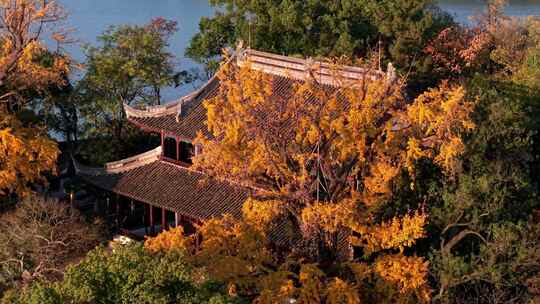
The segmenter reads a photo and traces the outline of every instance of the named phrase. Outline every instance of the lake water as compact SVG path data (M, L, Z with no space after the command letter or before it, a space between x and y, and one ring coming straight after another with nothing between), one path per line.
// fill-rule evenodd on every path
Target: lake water
M458 21L462 23L468 23L470 15L474 15L482 11L485 7L487 1L483 0L439 0L439 6L443 9L451 13L456 19ZM540 0L511 0L506 8L506 12L508 15L524 17L525 16L532 15L540 17Z
M84 56L80 48L80 44L88 43L92 44L96 42L96 38L107 26L119 24L143 24L158 16L177 21L179 25L179 31L173 38L171 42L171 51L178 57L178 63L183 68L189 68L197 66L192 62L183 57L184 50L193 34L197 32L199 19L203 16L211 16L214 10L206 0L60 0L70 13L68 25L77 30L73 35L79 42L66 48L76 60L83 61ZM439 0L441 7L455 16L458 21L464 23L468 22L468 16L473 15L482 10L485 5L485 1L475 0ZM518 16L531 15L540 16L540 0L512 0L507 8L507 14ZM165 98L174 99L190 91L193 88L180 88L182 89L166 90Z

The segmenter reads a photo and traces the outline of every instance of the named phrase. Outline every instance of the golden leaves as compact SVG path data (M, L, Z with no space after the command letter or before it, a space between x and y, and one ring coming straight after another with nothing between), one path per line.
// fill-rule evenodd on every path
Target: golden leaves
M284 202L274 201L258 201L252 198L249 198L244 202L242 210L243 214L243 218L247 221L251 223L256 227L260 227L262 229L268 226L281 212L281 206Z
M470 116L474 108L474 103L466 100L464 87L450 87L447 83L443 83L439 88L429 90L418 97L412 104L408 106L405 115L402 119L410 124L407 133L417 138L409 139L406 160L410 171L412 162L423 157L433 158L448 174L452 175L458 170L459 156L463 153L464 147L460 135L472 130L475 126Z
M391 249L398 249L402 253L405 247L410 247L415 244L416 240L425 236L424 228L427 223L427 216L424 212L419 211L400 217L395 217L391 220L377 225L358 225L352 224L351 228L361 236L352 238L353 244L362 245L368 255L382 250Z
M374 160L370 167L371 175L364 177L364 186L367 193L365 194L374 195L386 195L391 192L390 183L397 175L400 171L400 167L395 166L391 164L389 160L380 159Z
M23 196L30 194L31 185L37 183L46 183L44 173L56 173L56 160L59 153L56 143L48 138L43 130L34 128L29 128L25 127L15 118L9 115L0 118L0 196L13 192Z
M178 250L183 251L187 249L189 240L184 234L184 230L182 226L180 226L162 232L155 237L150 237L145 240L144 245L145 249L153 253L162 252L174 251Z
M266 247L267 240L261 232L259 228L244 222L236 220L229 216L219 219L213 219L207 221L198 227L198 233L192 236L194 240L189 243L192 247L187 251L195 253L190 259L198 266L203 268L214 278L227 283L234 284L239 292L252 287L257 281L257 275L269 272L264 265L272 265L273 259L270 253ZM202 235L202 242L197 246L198 240Z
M197 168L218 177L232 179L243 184L263 188L269 198L262 200L249 199L244 206L244 220L212 220L204 224L202 248L196 255L213 274L227 282L233 282L239 291L256 285L260 293L259 303L272 303L273 299L294 295L299 302L311 303L326 300L336 303L357 303L363 298L364 282L377 276L405 293L411 293L425 300L430 296L425 279L428 265L422 260L403 255L404 249L413 246L418 239L424 237L427 214L419 211L379 224L374 222L374 210L392 198L394 181L407 172L413 179L416 162L421 159L430 159L450 175L459 169L459 159L464 149L461 139L462 134L474 128L470 115L475 104L466 100L465 89L446 84L426 92L413 101L407 100L398 85L381 80L361 80L346 86L330 87L318 84L315 78L302 81L279 78L253 70L246 64L240 67L233 64L224 64L219 75L221 83L218 95L204 103L208 113L208 128L214 137L210 139L199 135L198 142L205 146L204 152L196 157L194 163ZM362 248L367 256L377 252L376 263L356 263L351 269L357 279L328 275L316 264L297 261L296 277L282 268L289 261L276 265L272 252L266 249L264 228L280 215L294 218L305 241L317 236L318 242L336 250L336 234L353 231L352 244ZM264 263L272 265L279 270L269 271ZM265 280L272 282L267 289L261 282Z
M357 288L346 282L338 278L336 278L330 282L327 288L327 303L332 304L359 304L361 303Z
M345 201L339 204L319 203L314 203L302 209L301 215L302 223L308 227L313 227L322 228L326 231L332 233L338 232L339 229L344 227L352 218L354 214L354 207L350 201Z
M298 301L301 303L321 303L321 300L324 294L323 280L325 276L323 272L314 264L305 264L301 266L299 277L299 281L302 287L300 289Z
M401 255L386 255L376 260L373 270L385 280L397 284L400 293L404 294L409 293L413 293L417 295L419 299L428 302L430 298L430 291L427 280L428 266L428 262L419 257L408 257Z
M10 98L16 97L24 102L24 93L28 90L40 93L52 86L64 86L70 69L71 61L67 55L61 55L56 52L48 51L41 41L43 35L51 29L56 33L55 38L63 32L57 27L53 28L61 20L65 18L66 14L56 1L20 0L1 0L0 5L2 12L0 23L4 25L0 31L0 84L6 84Z

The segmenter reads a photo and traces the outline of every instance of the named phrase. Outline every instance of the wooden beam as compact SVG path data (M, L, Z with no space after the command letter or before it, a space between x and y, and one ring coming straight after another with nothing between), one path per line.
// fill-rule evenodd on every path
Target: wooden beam
M179 215L176 211L175 213L175 227L176 229L179 225Z

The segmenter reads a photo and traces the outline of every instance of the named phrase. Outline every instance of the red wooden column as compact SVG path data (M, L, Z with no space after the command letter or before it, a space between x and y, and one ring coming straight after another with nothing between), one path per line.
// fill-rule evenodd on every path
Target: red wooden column
M179 161L180 159L180 142L178 138L175 138L176 142L176 160Z
M143 204L144 209L143 212L143 223L145 231L145 235L148 234L148 219L147 221L148 216L147 205L145 204Z
M161 217L161 227L162 229L160 230L165 231L167 228L166 213L166 209L162 208L161 209L162 212Z
M154 218L153 211L153 206L151 205L149 205L149 213L150 229L152 235L155 234Z
M118 229L122 228L120 226L121 221L120 216L120 197L117 193L116 198L116 207L115 205L116 211L115 209L116 213L115 219L116 217L116 223L117 229Z
M164 134L162 130L160 134L161 138L161 149L162 147L161 156L165 155L164 154Z

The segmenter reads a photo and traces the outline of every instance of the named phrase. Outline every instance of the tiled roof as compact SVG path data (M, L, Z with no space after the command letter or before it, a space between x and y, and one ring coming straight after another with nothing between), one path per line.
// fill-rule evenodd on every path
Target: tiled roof
M206 124L206 110L203 105L204 100L217 96L219 88L219 79L215 77L199 91L187 101L183 101L182 105L177 107L177 110L173 113L165 113L162 115L128 115L128 119L136 125L148 131L155 132L159 132L164 131L164 133L174 135L187 140L193 140L196 136L198 131L202 131L204 136L210 136Z
M148 131L169 134L191 142L196 136L197 132L202 131L204 136L211 137L206 126L207 114L202 102L216 96L219 91L220 81L215 75L208 83L193 93L167 105L147 107L143 110L134 109L126 105L125 108L128 119L137 126ZM274 84L274 97L281 98L288 98L292 93L293 83L305 80L308 74L312 73L323 84L328 87L333 87L337 85L332 74L331 68L328 64L307 59L300 59L246 49L237 51L231 62L240 66L249 61L253 69L273 76ZM355 67L342 67L339 71L345 81L352 81L365 78L376 79L387 77L394 77L390 68L387 74L377 70L371 70Z
M128 160L120 162L108 164L105 169L101 169L84 167L75 162L77 174L87 182L95 186L141 202L172 211L197 220L203 220L221 216L227 213L240 218L243 203L249 195L249 189L231 183L210 178L202 173L159 159L159 156L151 156L157 149Z
M141 154L120 161L108 163L102 168L85 167L72 158L76 174L88 183L105 190L157 207L178 213L191 219L201 221L213 218L219 218L228 213L236 218L241 218L243 204L254 190L229 182L217 180L201 173L160 159L161 147L157 148ZM300 238L299 232L294 230L286 218L277 218L270 224L268 236L272 243L280 247L293 248L299 244ZM338 239L340 256L345 256L349 254L348 234L340 232Z

